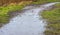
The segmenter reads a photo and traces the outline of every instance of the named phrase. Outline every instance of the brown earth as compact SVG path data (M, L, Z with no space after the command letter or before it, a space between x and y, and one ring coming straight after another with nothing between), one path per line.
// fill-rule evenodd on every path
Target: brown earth
M36 0L0 0L0 6L9 4L10 3L18 3L22 1L38 1Z

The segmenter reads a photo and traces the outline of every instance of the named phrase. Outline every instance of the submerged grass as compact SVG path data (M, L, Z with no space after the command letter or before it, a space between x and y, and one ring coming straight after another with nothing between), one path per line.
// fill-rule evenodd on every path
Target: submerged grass
M51 10L42 12L42 16L45 20L46 18L48 23L47 28L45 32L45 35L60 35L60 3L55 5L56 8L55 8Z

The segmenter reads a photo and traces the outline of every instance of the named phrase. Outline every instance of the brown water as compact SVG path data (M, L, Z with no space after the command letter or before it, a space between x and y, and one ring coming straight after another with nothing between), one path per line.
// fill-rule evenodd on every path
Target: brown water
M40 17L38 13L43 11L44 10L45 10L55 4L56 3L48 3L50 4L46 4L38 7L39 6L28 6L23 9L24 11L25 9L24 13L20 14L15 17L11 19L9 23L1 28L0 29L0 35L44 35L44 33L43 33L45 30L46 23L45 25L46 21L43 20L40 14Z

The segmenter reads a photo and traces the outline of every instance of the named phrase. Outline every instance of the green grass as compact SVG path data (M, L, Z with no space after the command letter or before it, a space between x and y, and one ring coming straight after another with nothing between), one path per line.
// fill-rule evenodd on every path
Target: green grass
M7 20L9 16L8 13L9 11L13 11L18 10L23 8L23 6L15 5L14 6L10 6L4 7L0 7L0 23L4 22L2 23L8 22L5 20Z
M50 30L46 30L45 33L45 35L60 35L60 31L55 31L57 30L53 31L55 30L52 31Z
M10 17L11 16L7 14L12 11L13 12L17 10L22 10L22 8L26 6L28 3L29 2L23 2L20 4L10 4L6 6L1 6L0 9L0 27L2 23L3 24L7 24L5 23L9 22Z
M60 0L37 0L37 2L31 2L34 4L43 4L53 2L60 2Z
M23 7L24 6L14 5L12 6L0 7L0 23L6 23L9 19L10 15L9 17L8 12L12 11L21 10Z
M47 28L45 32L45 35L60 35L60 4L56 4L55 7L57 7L51 10L42 12L42 16L45 20L46 18L48 23Z

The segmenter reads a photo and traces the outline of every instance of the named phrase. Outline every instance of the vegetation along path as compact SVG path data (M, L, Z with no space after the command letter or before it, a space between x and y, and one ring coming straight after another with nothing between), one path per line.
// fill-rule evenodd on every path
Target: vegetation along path
M52 5L56 4L54 3L49 3L47 4L35 6L28 6L22 9L24 10L22 12L24 13L19 14L11 19L10 18L10 22L4 26L0 28L0 35L44 35L45 28L46 24L45 25L46 21L43 20L40 14L40 17L38 13L44 11L42 10L46 10L51 9L49 8L53 6Z

